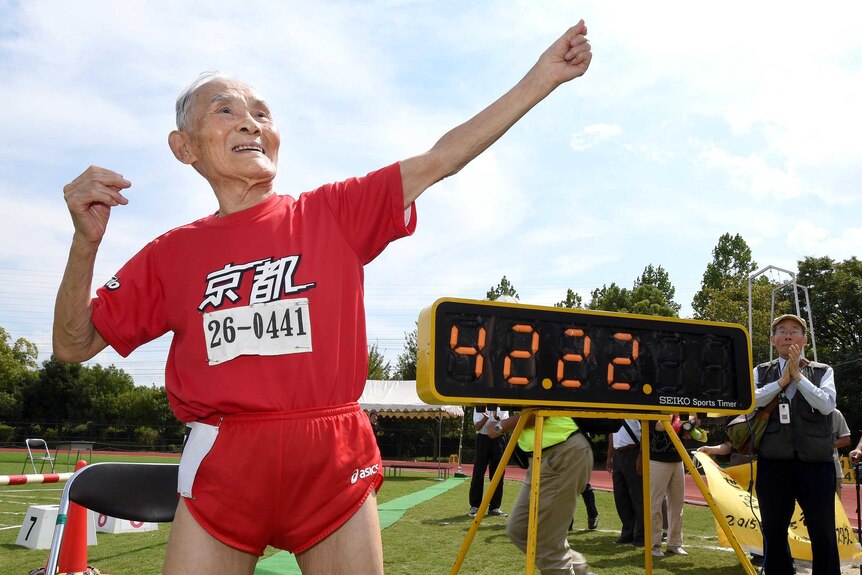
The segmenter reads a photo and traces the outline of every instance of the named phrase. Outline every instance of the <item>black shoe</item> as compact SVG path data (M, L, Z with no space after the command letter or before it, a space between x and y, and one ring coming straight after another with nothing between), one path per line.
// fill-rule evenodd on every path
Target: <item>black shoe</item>
M599 522L598 516L594 516L596 517L588 517L588 519L587 526L589 530L593 530L597 529Z
M614 542L616 544L630 544L632 543L632 539L622 537L618 537Z
M750 560L753 566L759 566L763 564L763 556L761 555L756 554L752 554Z
M644 545L645 545L643 540L634 540L636 541L632 541L631 544L636 547L644 547Z

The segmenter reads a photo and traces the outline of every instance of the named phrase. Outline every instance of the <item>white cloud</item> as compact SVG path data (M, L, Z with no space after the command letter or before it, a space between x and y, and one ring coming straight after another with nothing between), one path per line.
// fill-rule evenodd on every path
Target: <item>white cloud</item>
M804 218L787 226L786 235L787 243L795 252L811 256L828 254L835 259L846 259L850 257L858 257L862 248L862 227L848 228L836 233L823 225L819 225L808 218Z
M726 171L731 184L756 198L768 197L774 200L795 200L805 193L805 187L798 177L790 170L770 166L764 158L757 154L751 154L746 157L736 156L716 146L709 146L704 150L703 159L711 166Z
M571 148L576 151L584 151L606 140L613 139L622 134L622 127L614 124L605 124L595 124L587 126L580 131L573 134L570 141Z

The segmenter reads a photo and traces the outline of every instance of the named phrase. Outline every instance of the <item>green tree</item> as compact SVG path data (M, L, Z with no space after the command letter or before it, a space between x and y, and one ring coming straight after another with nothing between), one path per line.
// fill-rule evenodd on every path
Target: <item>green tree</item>
M812 320L818 351L822 349L825 355L835 359L850 352L858 352L862 347L862 261L854 257L842 262L837 262L828 257L808 257L798 263L799 271L796 279L799 284L809 286Z
M42 425L54 426L63 421L79 421L77 413L83 399L78 383L82 366L76 363L64 363L51 356L51 358L43 362L42 367L32 384L25 389L22 396L23 406L22 420Z
M24 338L20 338L10 345L11 336L0 326L0 421L19 421L22 416L22 396L24 389L32 383L37 365L38 350L35 345Z
M126 372L112 365L106 368L100 365L90 367L84 366L80 371L78 378L77 385L83 401L77 405L77 411L75 420L103 423L119 423L125 418L120 400L126 393L132 393L136 390L133 378Z
M707 288L701 291L704 296L702 308L694 314L697 319L738 324L748 328L749 305L748 300L748 282L747 277L744 282L739 280L728 280L722 289ZM772 291L775 285L762 276L752 286L752 331L751 335L753 360L756 364L770 359L770 322ZM790 311L789 301L776 300L776 316Z
M845 416L851 430L858 430L862 425L862 415L856 407L862 404L862 262L855 257L839 262L827 257L808 257L798 262L797 283L809 286L809 292L814 340L816 344L819 360L831 365L834 369L839 408ZM802 314L807 315L808 310L804 309Z
M729 284L736 285L747 285L748 278L757 267L757 263L752 260L751 250L743 238L738 234L731 236L730 233L725 233L719 239L718 243L712 252L713 259L707 266L703 275L701 290L694 295L692 306L696 317L703 317L711 295L717 290L725 289Z
M674 301L675 293L675 288L671 282L667 271L661 266L656 267L649 263L644 270L640 277L634 282L634 291L643 286L652 286L658 289L667 305L674 311L673 315L677 316L682 306ZM655 299L650 297L642 298L635 297L635 301L640 301L644 299ZM646 290L643 295L647 295L650 290Z
M614 283L597 288L591 294L591 300L587 307L588 309L670 317L678 317L680 306L672 300L675 290L669 279L666 271L660 266L656 269L651 263L644 270L640 277L636 279L631 290L621 287Z
M504 275L498 285L489 289L486 295L486 299L490 301L495 301L504 296L510 296L515 298L519 297L517 292L505 275Z
M404 351L396 358L396 365L394 369L393 378L399 380L416 380L418 345L417 341L418 337L418 326L411 332L405 332L405 340Z
M615 283L611 283L610 286L604 285L600 288L594 289L591 293L591 300L586 309L630 313L629 306L629 290L621 287Z
M390 362L386 362L384 357L380 351L379 351L377 343L370 345L369 351L367 379L372 380L386 380L390 379L391 366Z
M106 368L99 365L90 367L75 363L64 363L53 357L45 362L32 383L23 394L22 420L50 430L55 434L70 434L81 435L86 433L97 434L96 430L108 426L122 426L130 419L137 417L126 405L128 396L133 396L138 391L130 375L113 365Z
M573 309L583 309L583 300L581 296L569 288L567 291L566 298L563 300L554 304L554 307Z
M712 252L713 260L708 264L704 273L701 288L694 296L692 306L695 319L741 324L747 328L749 324L749 277L758 265L752 260L751 249L739 234L732 236L725 232ZM769 340L772 293L776 285L764 276L759 276L751 286L751 299L752 350L754 362L758 363L769 359L771 345ZM775 311L776 315L790 311L789 301L777 299Z

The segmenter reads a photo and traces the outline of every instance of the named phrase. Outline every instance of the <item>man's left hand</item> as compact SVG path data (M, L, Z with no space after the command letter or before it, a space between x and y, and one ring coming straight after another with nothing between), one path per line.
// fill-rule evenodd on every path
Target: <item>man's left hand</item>
M803 377L799 367L802 353L802 348L796 344L792 344L789 349L789 354L787 364L790 377L792 381L799 381Z

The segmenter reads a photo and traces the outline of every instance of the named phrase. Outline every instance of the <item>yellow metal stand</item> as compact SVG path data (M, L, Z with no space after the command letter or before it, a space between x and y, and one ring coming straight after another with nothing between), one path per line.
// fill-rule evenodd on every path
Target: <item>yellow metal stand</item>
M450 573L454 575L459 572L480 525L488 509L491 497L502 479L504 471L511 457L518 439L531 415L535 415L535 440L531 466L533 470L541 470L541 449L544 419L550 417L636 419L642 422L641 455L644 462L643 471L645 545L644 550L646 575L652 574L651 535L651 524L649 462L649 426L643 423L653 421L662 421L676 449L703 496L717 523L724 532L747 575L756 575L756 571L718 509L713 498L678 436L671 426L671 414L581 411L560 409L530 408L522 411L521 416L510 438L501 460L473 520ZM531 485L525 575L535 575L535 566L540 473L533 473Z

